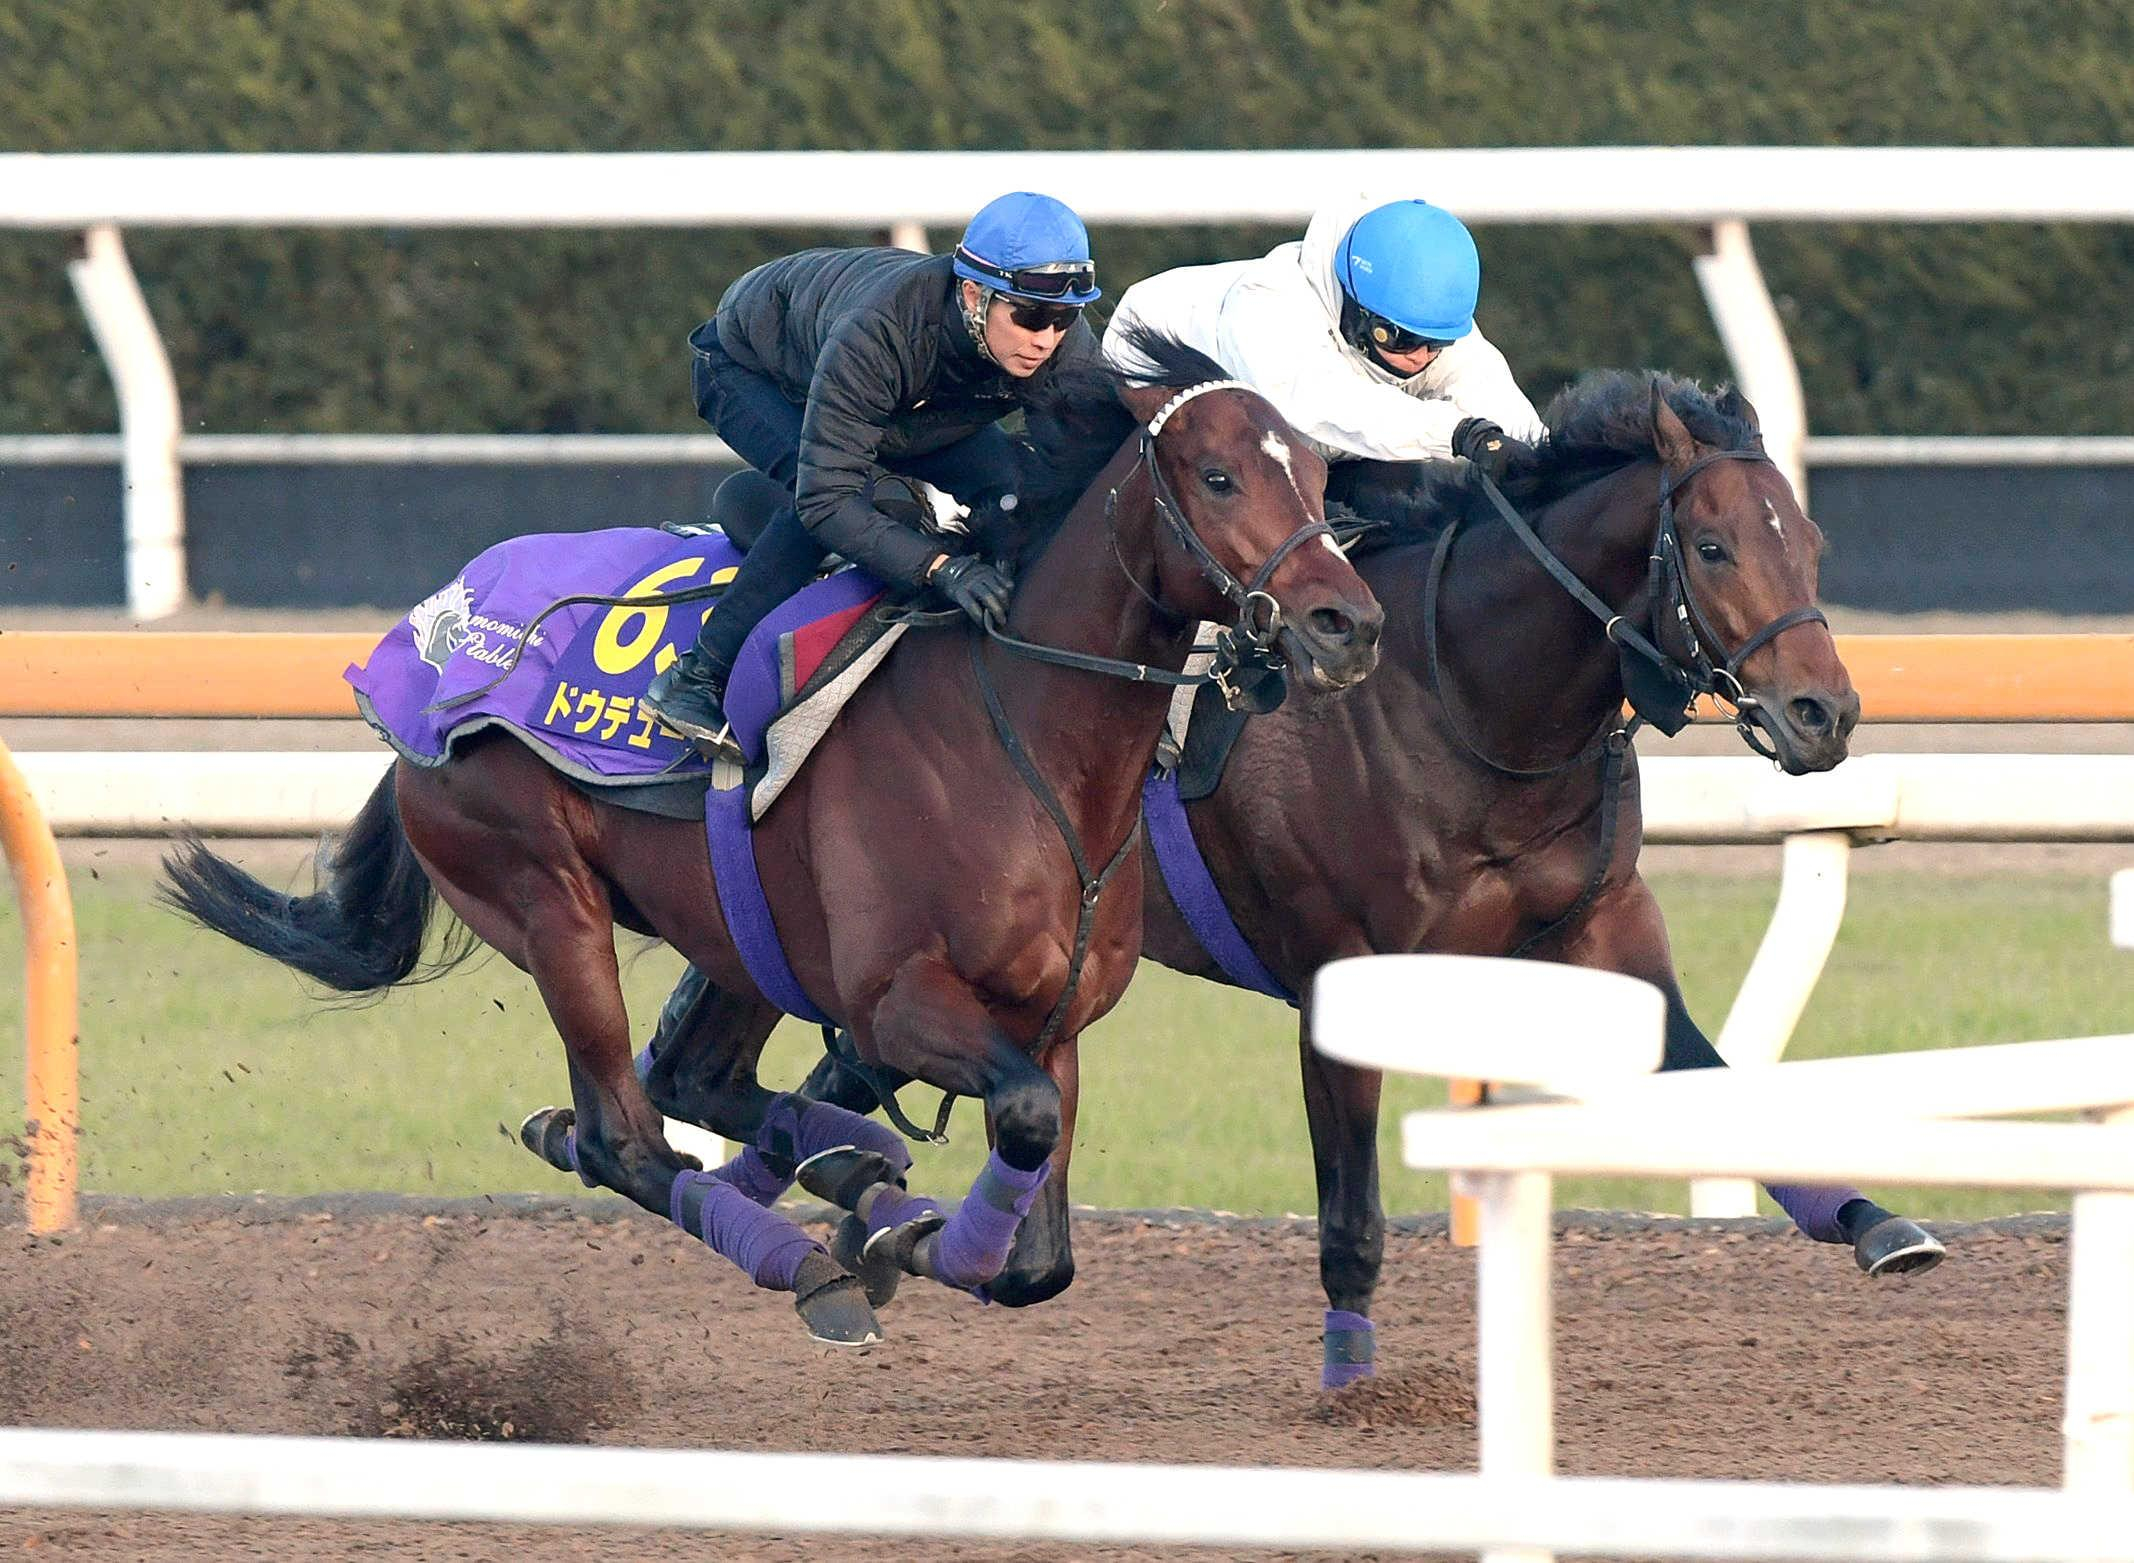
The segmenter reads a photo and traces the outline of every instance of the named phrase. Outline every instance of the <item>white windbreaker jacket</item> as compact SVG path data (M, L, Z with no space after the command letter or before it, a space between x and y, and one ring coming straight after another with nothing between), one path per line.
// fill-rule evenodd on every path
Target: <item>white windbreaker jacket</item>
M1489 419L1514 438L1533 443L1547 431L1516 382L1502 353L1477 330L1451 344L1417 375L1403 380L1342 340L1338 331L1341 294L1334 267L1336 248L1356 220L1376 202L1359 199L1319 211L1300 242L1284 243L1260 259L1173 269L1137 283L1122 295L1103 342L1106 358L1127 375L1153 367L1136 361L1120 340L1122 324L1133 320L1209 355L1233 376L1262 392L1328 461L1363 458L1398 461L1450 458L1453 429L1467 416Z

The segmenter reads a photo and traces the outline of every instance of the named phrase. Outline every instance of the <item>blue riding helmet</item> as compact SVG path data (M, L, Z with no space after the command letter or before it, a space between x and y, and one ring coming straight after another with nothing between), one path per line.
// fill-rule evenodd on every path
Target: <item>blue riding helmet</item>
M1468 335L1474 328L1473 314L1479 294L1480 270L1478 251L1465 225L1451 213L1419 199L1384 204L1362 215L1345 236L1335 259L1336 276L1344 293L1363 314L1398 329L1393 332L1370 331L1378 346L1404 351L1400 340L1446 343Z
M972 219L953 255L954 274L1009 297L1082 307L1100 298L1087 228L1070 208L1052 197L1029 192L1013 192L989 202Z

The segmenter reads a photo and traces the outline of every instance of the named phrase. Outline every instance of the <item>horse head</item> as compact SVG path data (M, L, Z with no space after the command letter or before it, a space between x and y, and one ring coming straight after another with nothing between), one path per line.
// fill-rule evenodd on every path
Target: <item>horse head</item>
M1706 446L1694 437L1654 381L1651 397L1652 445L1661 465L1661 521L1655 555L1668 556L1656 567L1655 638L1666 653L1709 678L1719 699L1737 708L1745 736L1754 744L1749 724L1768 742L1773 757L1790 775L1830 769L1847 757L1849 736L1860 716L1860 701L1815 601L1823 532L1802 510L1788 481L1754 441L1749 449ZM1713 403L1720 413L1755 430L1755 409L1731 388Z
M1180 390L1160 385L1124 385L1118 394L1142 424L1141 465L1156 513L1156 597L1165 608L1181 617L1236 622L1240 637L1275 655L1319 691L1345 688L1363 679L1376 664L1384 610L1327 532L1324 510L1325 464L1266 397L1235 381L1210 380Z

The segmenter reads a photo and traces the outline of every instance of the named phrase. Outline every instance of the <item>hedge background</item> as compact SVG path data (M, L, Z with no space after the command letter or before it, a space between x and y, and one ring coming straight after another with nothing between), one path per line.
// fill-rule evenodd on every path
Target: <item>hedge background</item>
M1007 0L605 0L596 7L489 0L0 0L0 148L35 151L313 151L1771 144L2125 144L2134 134L2134 11L2121 0L1907 0L1871 5L1640 0L1140 0L1060 8ZM691 429L683 338L738 270L789 248L864 234L774 232L130 232L129 249L172 353L189 426L214 431L643 431ZM1830 433L2124 433L2134 429L2134 226L1764 226L1753 235L1799 356L1814 428ZM1589 365L1650 364L1717 378L1725 363L1688 266L1693 236L1668 229L1484 227L1485 321L1537 398ZM0 234L0 432L90 432L116 427L112 392L64 278L68 236ZM1254 253L1290 235L1266 230L1098 231L1099 262L1109 290L1167 266Z

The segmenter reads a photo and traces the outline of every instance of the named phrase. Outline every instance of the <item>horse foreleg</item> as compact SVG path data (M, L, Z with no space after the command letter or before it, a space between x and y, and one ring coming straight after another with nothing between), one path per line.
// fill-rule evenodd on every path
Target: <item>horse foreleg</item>
M1377 1131L1382 1075L1325 1057L1311 1045L1308 1008L1300 1013L1300 1057L1318 1197L1320 1274L1328 1305L1323 1327L1322 1389L1334 1389L1374 1373L1375 1329L1368 1315L1382 1266L1384 1250L1384 1215L1379 1193Z
M874 1010L870 1041L879 1061L939 1088L983 1100L993 1129L994 1147L965 1199L943 1222L935 1210L905 1213L920 1202L885 1185L869 1192L870 1242L889 1245L902 1269L984 1297L1006 1266L1018 1229L1036 1203L1048 1179L1064 1124L1061 1087L1006 1034L967 983L943 963L918 959L897 972Z
M1075 1268L1072 1254L1068 1181L1079 1092L1078 1038L1062 1038L1048 1052L1041 1063L1060 1094L1060 1133L1050 1160L1049 1176L1019 1228L1006 1266L986 1288L991 1299L1005 1306L1022 1307L1049 1300L1071 1285Z
M1566 963L1638 976L1660 988L1668 1003L1662 1071L1724 1067L1726 1062L1688 1012L1676 978L1663 917L1647 884L1638 876L1603 895L1566 952ZM1849 1186L1766 1184L1766 1190L1802 1233L1817 1241L1851 1246L1860 1269L1875 1277L1925 1270L1939 1263L1946 1253L1942 1244L1917 1223L1892 1213Z

